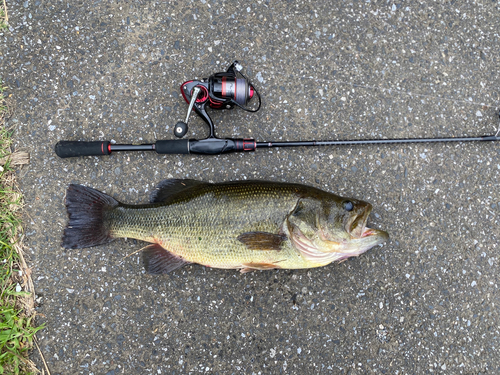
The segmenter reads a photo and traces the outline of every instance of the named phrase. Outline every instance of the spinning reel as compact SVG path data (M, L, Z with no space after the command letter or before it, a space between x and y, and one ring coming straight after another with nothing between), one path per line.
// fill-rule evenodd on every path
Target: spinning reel
M185 81L180 88L181 92L185 100L189 105L185 121L179 121L174 128L174 135L180 139L188 132L188 123L190 115L193 109L209 126L210 134L208 138L215 138L215 132L213 122L206 110L207 106L215 110L226 109L232 109L237 106L248 112L257 112L261 106L261 98L258 92L246 77L241 73L242 67L236 60L229 67L226 72L221 72L213 74L207 79ZM252 109L247 106L248 102L256 95L258 98L258 106Z

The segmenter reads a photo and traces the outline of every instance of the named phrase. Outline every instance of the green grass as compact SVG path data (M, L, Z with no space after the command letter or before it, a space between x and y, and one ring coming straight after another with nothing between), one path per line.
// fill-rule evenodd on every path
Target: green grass
M11 154L11 133L5 129L4 120L8 110L3 97L3 86L0 81L0 374L33 374L37 372L36 368L29 360L28 355L33 346L35 333L44 327L34 327L33 319L35 314L33 293L25 290L34 290L23 255L21 246L23 230L19 214L22 207L22 198L15 188L15 175L12 164L15 159L15 155Z
M15 189L16 184L14 168L14 164L19 164L19 154L11 154L11 139L12 133L5 128L5 119L8 113L8 108L5 101L3 84L0 79L0 374L21 374L25 375L39 373L35 366L29 359L29 352L32 350L36 332L44 327L35 327L34 322L35 313L34 304L34 287L22 251L22 245L23 231L19 213L22 207L22 197ZM8 21L6 1L2 0L0 4L0 33L8 29Z
M23 235L22 224L19 213L22 208L22 195L16 191L16 175L14 171L14 165L27 163L28 157L18 153L11 153L12 132L7 131L5 127L5 120L9 112L3 93L5 88L0 78L0 374L20 374L24 375L41 373L29 359L29 353L33 348L36 332L43 329L43 325L35 328L34 289L30 274L30 270L26 264L22 250L22 241ZM8 21L6 1L2 0L0 4L0 33L8 29ZM50 375L47 366L46 371ZM45 364L42 353L42 359Z
M2 0L2 2L0 5L0 31L8 28L8 18L7 13L6 0Z

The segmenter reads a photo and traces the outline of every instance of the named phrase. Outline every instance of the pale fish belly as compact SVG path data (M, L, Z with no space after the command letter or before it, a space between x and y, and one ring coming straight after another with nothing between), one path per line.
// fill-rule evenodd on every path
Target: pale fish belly
M289 240L283 242L280 250L255 250L249 249L241 242L232 240L224 241L224 238L219 238L214 241L203 240L200 236L198 243L184 239L173 241L171 240L163 241L159 244L167 250L181 257L187 261L215 268L234 269L238 269L247 267L253 264L262 264L269 265L269 268L276 268L291 269L308 268L320 266L309 261L305 258L294 248Z

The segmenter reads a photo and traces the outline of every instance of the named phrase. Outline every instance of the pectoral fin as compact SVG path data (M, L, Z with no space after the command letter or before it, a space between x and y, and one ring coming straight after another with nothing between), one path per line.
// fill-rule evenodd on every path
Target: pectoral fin
M144 248L143 253L143 261L145 269L148 273L155 274L161 274L170 272L190 263L186 261L182 258L171 253L162 247L158 244L151 244Z
M236 237L239 241L246 245L247 248L251 250L273 250L277 251L281 250L281 246L282 242L286 240L286 236L282 234L274 234L266 232L246 232Z

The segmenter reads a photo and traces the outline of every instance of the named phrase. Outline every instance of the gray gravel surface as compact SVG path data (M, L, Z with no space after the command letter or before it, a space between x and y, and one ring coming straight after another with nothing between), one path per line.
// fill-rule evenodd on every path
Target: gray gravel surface
M500 373L499 278L500 150L495 143L396 145L260 150L254 153L217 156L162 156L152 153L116 153L108 157L59 159L52 150L58 140L115 140L118 144L173 139L173 124L184 118L187 107L179 92L180 83L224 70L235 58L241 61L263 97L263 108L256 115L239 110L211 112L220 136L251 137L261 140L347 139L479 135L495 133L498 124L500 28L499 6L497 1L215 1L12 1L8 1L10 29L1 33L0 76L4 79L14 114L7 123L15 128L16 145L31 152L31 164L18 173L26 201L26 240L38 296L39 321L48 325L37 337L52 374L306 374L419 373L492 374ZM374 210L369 224L390 232L391 241L347 262L318 269L298 271L281 270L243 274L191 265L161 277L144 274L139 254L123 258L145 245L137 240L123 240L90 249L63 251L59 241L67 221L63 199L68 183L79 183L97 188L127 203L144 203L159 180L175 177L215 181L261 179L303 183L372 202ZM206 126L194 114L188 136L201 138L207 134Z

